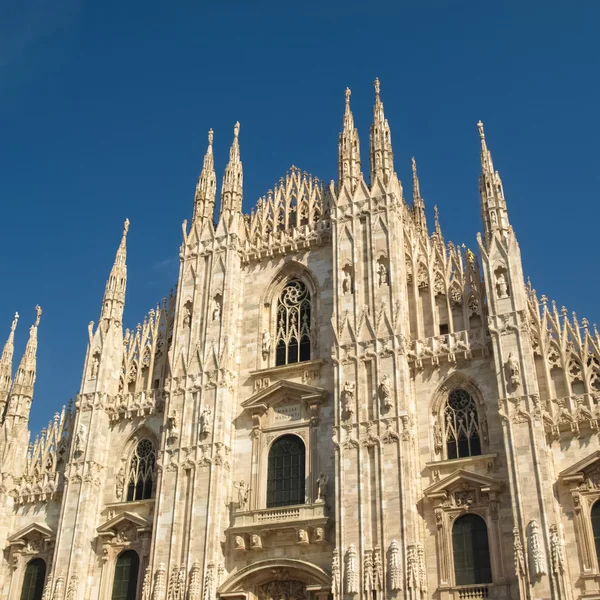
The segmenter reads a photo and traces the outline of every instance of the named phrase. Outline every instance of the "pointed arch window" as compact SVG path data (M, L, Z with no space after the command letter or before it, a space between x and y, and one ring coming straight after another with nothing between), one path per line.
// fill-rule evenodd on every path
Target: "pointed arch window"
M30 561L27 565L25 571L20 599L21 600L41 600L43 595L43 590L46 572L46 564L44 560L40 558L37 558Z
M481 440L480 425L475 401L467 391L458 387L450 392L444 408L444 424L443 428L447 458L452 459L481 455Z
M296 363L309 360L311 356L312 335L311 326L311 298L310 293L305 284L300 279L292 279L284 287L278 300L277 311L276 360L276 366Z
M284 435L275 441L270 450L268 460L267 493L267 508L303 504L305 500L305 446L302 440L296 435Z
M137 553L132 550L121 552L116 561L111 600L136 600L139 569L139 557Z
M134 450L129 463L127 485L127 502L131 501L142 500L152 498L154 489L155 468L156 460L156 452L154 444L148 439L142 439L137 444Z
M492 583L487 527L483 518L475 514L469 514L456 519L452 532L452 541L456 586L488 583Z

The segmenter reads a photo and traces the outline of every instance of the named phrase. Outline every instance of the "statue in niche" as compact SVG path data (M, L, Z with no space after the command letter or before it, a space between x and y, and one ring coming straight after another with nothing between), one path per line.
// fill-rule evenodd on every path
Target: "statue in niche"
M173 409L173 413L168 417L167 421L167 425L169 432L168 439L169 443L173 443L179 438L179 434L178 427L179 426L178 419L177 411Z
M499 271L496 277L496 283L497 297L500 299L508 298L509 296L508 291L508 287L504 271Z
M213 305L212 316L213 320L219 320L221 316L221 302L222 304L221 296L220 294L216 294L213 299Z
M190 328L191 324L192 314L192 305L190 301L187 301L184 305L184 315L183 324L184 328Z
M490 217L491 215L491 223L494 228L497 224L497 216L495 212L493 211L492 210Z
M262 355L264 360L267 360L270 354L271 348L271 335L269 331L265 330L262 335Z
M387 285L388 283L388 271L385 264L383 260L380 260L378 268L378 283L380 288L383 285Z
M116 476L116 496L119 501L123 501L123 494L125 483L125 471L124 466L121 466Z
M434 450L436 454L440 454L443 448L442 433L441 428L437 419L434 423L433 436L434 434Z
M200 417L200 436L206 436L210 434L212 426L212 412L209 406L204 406L201 412Z
M344 295L352 292L352 283L351 266L345 266L342 270L342 291Z
M386 373L382 379L379 385L379 393L382 403L384 409L389 410L392 406L392 398L390 381L389 377Z
M78 431L75 438L75 453L80 455L84 452L85 440L87 433L87 429L84 424L80 424Z
M511 354L510 352L506 363L506 367L508 375L508 378L513 388L519 387L521 383L520 368L518 359Z
M99 355L96 351L93 356L92 358L91 373L90 378L92 379L96 379L98 375L99 365Z
M328 489L328 484L329 478L322 471L317 480L317 501L321 501L324 502L326 498Z
M238 504L240 512L244 512L248 510L249 496L251 489L249 485L242 480L240 480L238 484L234 484L234 487L238 489Z
M344 385L344 389L342 393L342 409L345 414L349 418L353 415L354 411L353 407L353 403L355 388L355 383L353 382L346 381Z

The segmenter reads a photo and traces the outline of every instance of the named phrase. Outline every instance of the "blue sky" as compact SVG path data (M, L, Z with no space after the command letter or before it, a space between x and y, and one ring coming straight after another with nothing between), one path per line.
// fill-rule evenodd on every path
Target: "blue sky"
M380 77L386 114L391 126L396 170L411 198L410 156L416 157L429 219L437 203L446 239L476 247L475 236L481 229L478 194L479 148L476 121L483 119L496 166L502 175L511 219L521 245L525 271L538 291L593 321L600 320L596 301L600 288L596 270L599 208L600 2L443 2L203 2L6 0L0 4L0 148L1 170L0 275L4 292L0 297L0 343L4 343L15 310L21 313L14 367L24 348L36 302L44 309L39 335L38 374L31 423L33 431L42 427L59 407L78 392L86 346L88 321L98 319L104 287L126 216L131 220L128 263L129 273L125 326L132 327L176 284L182 220L191 216L194 187L201 167L208 128L214 128L217 177L220 183L236 119L241 122L240 144L244 169L244 207L246 211L294 164L326 181L336 177L337 137L342 124L345 86L352 88L352 106L361 141L364 173L368 173L368 136L372 113L374 77Z

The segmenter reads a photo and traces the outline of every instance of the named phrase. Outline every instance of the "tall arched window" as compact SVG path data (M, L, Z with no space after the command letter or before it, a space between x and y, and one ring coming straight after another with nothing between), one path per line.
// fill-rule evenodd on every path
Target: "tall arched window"
M278 300L277 313L276 358L276 366L311 360L311 297L306 285L298 279L292 279L285 286Z
M37 558L30 561L26 566L20 600L40 600L42 599L46 570L46 565L45 561L39 558Z
M591 510L591 521L597 560L600 566L600 500L597 500L594 504Z
M121 553L118 557L116 562L111 600L136 600L136 596L139 570L139 558L137 553L132 550L128 550Z
M156 454L154 444L148 439L142 439L136 446L129 463L127 493L127 501L131 501L148 499L152 497L153 493Z
M474 514L470 514L457 518L454 524L452 535L453 551L456 585L463 585L491 583L491 571L488 540L487 527L482 517Z
M301 504L305 503L305 446L302 440L294 435L284 435L274 442L269 453L268 462L267 495L267 508Z
M471 396L466 390L459 388L450 392L444 410L444 429L446 450L448 459L462 458L481 454L481 437L476 404Z

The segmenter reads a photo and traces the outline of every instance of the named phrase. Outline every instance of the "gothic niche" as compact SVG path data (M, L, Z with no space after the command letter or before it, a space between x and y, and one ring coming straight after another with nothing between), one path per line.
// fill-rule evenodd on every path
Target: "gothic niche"
M507 280L507 272L505 266L498 266L494 272L495 280L495 286L497 298L500 299L509 298L509 292Z
M299 581L289 580L287 581L274 581L258 586L257 593L259 600L306 600L306 593L305 584Z
M505 365L506 377L507 383L509 383L513 390L516 390L521 384L520 366L517 358L510 352Z
M377 274L378 286L389 285L389 263L387 259L383 254L377 259Z
M378 389L379 396L381 401L382 409L386 411L392 408L393 405L392 400L391 388L389 376L386 373L379 384Z
M353 270L350 264L346 264L342 269L342 292L344 295L353 293Z
M355 387L355 383L347 381L344 384L344 388L341 397L341 405L342 413L344 420L351 418L354 412L353 402L354 398Z
M91 368L90 379L96 379L98 375L99 365L100 359L100 355L98 351L95 351L92 357L92 363Z

